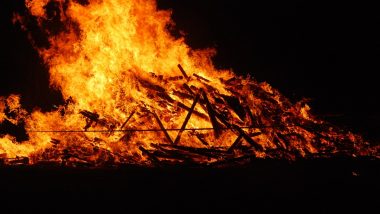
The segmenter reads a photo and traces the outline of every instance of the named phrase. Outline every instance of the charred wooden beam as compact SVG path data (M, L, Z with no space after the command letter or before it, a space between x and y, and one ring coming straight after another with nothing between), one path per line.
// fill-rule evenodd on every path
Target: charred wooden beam
M181 76L176 76L172 77L168 77L167 80L170 81L176 81L181 80L185 77Z
M202 95L205 101L206 105L207 111L209 115L210 120L214 129L214 135L217 139L220 135L220 128L219 123L218 123L215 115L215 111L214 111L208 98L205 92L203 91L202 90Z
M60 140L52 138L50 142L51 143L55 145L56 145L60 144Z
M206 82L210 82L211 81L199 75L194 73L193 76L195 76L198 80L202 80Z
M253 154L251 155L243 156L239 157L229 158L219 161L214 162L208 165L211 166L221 166L230 164L234 164L238 163L242 161L250 161L256 158L257 157Z
M151 154L155 156L156 157L168 159L172 159L186 161L192 160L182 154L170 152L166 152L159 150L155 150L154 152L153 150Z
M188 150L197 151L208 152L212 152L224 154L225 152L224 147L208 148L198 148L189 146L185 146L172 144L159 144L160 147L166 147L170 148Z
M232 126L223 115L215 110L214 113L215 115L219 120L220 121L228 128L231 128Z
M153 162L157 164L159 164L159 162L160 162L158 158L149 151L144 148L145 147L139 146L140 151L145 155L148 156L149 159Z
M206 119L206 121L209 117L206 115L195 110L193 110L193 114L203 119ZM186 105L180 102L177 102L178 107L182 108L188 111L191 111L191 108L186 106Z
M165 136L169 142L169 143L173 143L173 141L168 133L166 129L163 125L157 114L154 112L152 112L152 113L155 118L161 129L164 133Z
M165 89L164 88L160 86L150 82L146 80L140 79L138 79L141 85L146 88L159 92L165 92Z
M263 148L259 143L255 142L252 138L247 135L247 133L238 126L236 125L232 125L233 129L235 129L239 134L243 136L244 139L256 149L256 150L261 151L263 150Z
M132 112L126 120L122 125L120 128L120 130L122 130L131 118L132 118L136 111L132 111Z
M180 91L175 90L171 91L174 92L172 93L178 97L185 99L192 99L194 98L192 94L185 93Z
M288 140L284 135L279 132L277 132L275 133L278 139L284 143L286 149L290 147L291 146L289 141Z
M90 112L91 111L84 110L80 110L82 111L78 112L86 118L86 124L84 128L85 132L88 128L90 128L94 122L97 123L99 119L99 114Z
M256 125L258 125L254 122L256 121L251 110L249 106L248 105L245 107L247 114L248 112L248 115L250 119L250 126L252 126L252 127Z
M194 110L196 105L200 98L201 92L203 91L200 91L195 98L193 103L191 107L189 112L188 113L180 130L177 135L176 140L175 138L174 144L178 144L180 140L182 134Z
M179 150L188 152L203 156L211 158L215 158L222 157L226 155L225 151L221 150L214 149L210 148L197 148L185 146L176 145L164 144L160 144L160 146L164 147L168 147L177 150Z
M192 161L192 158L187 156L189 155L184 153L177 150L169 149L167 149L159 145L155 144L151 144L151 146L155 148L157 150L152 153L157 157L160 157L170 159L176 159L185 161L190 162Z
M257 150L262 151L263 149L263 147L259 144L255 142L252 138L247 135L247 133L238 126L233 124L230 124L227 120L222 114L216 112L215 114L218 119L224 124L227 126L225 127L231 128L239 133L239 135L242 135L245 140L250 144Z
M183 88L187 91L193 96L195 95L192 89L185 83L183 84Z
M215 87L210 85L206 83L203 83L203 87L204 85L205 87L206 88L208 92L217 93L218 91Z
M99 117L100 117L99 114L90 112L90 111L85 110L81 110L79 113L85 117L93 121L98 121Z
M233 150L240 144L243 137L242 135L239 135L234 142L229 148L227 151L227 153L232 153Z
M203 145L208 146L210 145L208 144L206 140L205 142L205 140L201 134L196 134L197 139L198 139Z
M258 136L262 134L262 132L254 132L256 133L251 133L247 135L252 138L253 137L254 137Z
M182 74L186 80L189 80L189 76L188 76L183 68L179 63L178 66L178 67Z
M236 96L241 96L239 93L234 90L230 88L226 87L225 89L231 93Z
M169 96L166 92L161 92L157 93L157 96L161 97L162 99L166 100L171 103L173 103L176 101L174 99Z
M6 162L11 165L28 165L29 163L29 158L27 157L17 157L15 158L11 158L7 159L7 161Z

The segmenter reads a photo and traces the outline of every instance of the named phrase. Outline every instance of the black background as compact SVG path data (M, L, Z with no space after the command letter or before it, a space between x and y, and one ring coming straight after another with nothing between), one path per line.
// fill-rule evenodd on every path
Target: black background
M186 42L194 48L216 47L218 53L214 60L218 68L231 68L237 73L243 75L249 74L260 81L266 81L290 98L295 101L305 97L312 99L311 105L314 112L324 118L375 140L379 138L380 118L377 102L379 98L377 73L380 69L378 61L379 53L380 36L378 31L380 19L375 6L362 2L349 3L345 1L279 1L273 0L265 1L225 0L158 0L159 9L173 9L173 17L178 30L186 32ZM14 12L23 10L23 0L7 0L0 3L1 48L0 53L0 95L18 93L22 95L24 105L30 109L37 107L48 110L53 104L61 102L59 93L51 90L48 85L48 75L46 69L27 39L26 34L12 24L11 19Z

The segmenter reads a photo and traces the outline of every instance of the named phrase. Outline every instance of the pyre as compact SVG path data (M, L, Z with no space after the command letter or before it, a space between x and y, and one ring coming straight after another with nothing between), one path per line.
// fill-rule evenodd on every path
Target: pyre
M167 29L174 26L170 18L170 11L158 11L154 0L91 0L86 3L64 0L26 0L27 14L15 14L14 21L27 31L34 22L48 36L49 46L43 47L35 46L49 69L52 87L59 89L67 101L53 112L43 113L37 110L29 113L20 107L19 96L13 95L1 99L0 121L14 124L25 123L29 140L17 143L14 136L6 135L0 139L0 153L3 160L10 164L37 164L46 162L76 166L81 165L99 166L123 164L175 164L182 163L214 165L244 161L254 158L280 158L293 159L299 157L320 156L336 154L359 155L376 155L376 149L370 147L360 136L347 132L317 119L309 114L310 107L302 101L294 104L266 83L259 83L250 77L238 77L231 71L215 69L211 61L214 50L193 50L186 45L183 38L174 38Z

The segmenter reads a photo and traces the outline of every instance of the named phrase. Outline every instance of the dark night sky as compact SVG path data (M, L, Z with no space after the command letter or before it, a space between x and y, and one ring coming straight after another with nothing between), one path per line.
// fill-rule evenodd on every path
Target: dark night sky
M354 3L331 1L279 1L213 0L159 0L159 8L173 9L173 17L179 29L185 31L187 43L195 48L215 47L218 53L214 61L219 68L232 68L239 74L249 74L261 81L266 81L292 99L296 100L307 97L312 99L311 106L317 114L323 115L330 114L344 116L328 118L334 122L348 127L371 137L378 138L380 115L377 104L379 98L377 74L380 70L380 66L378 62L380 45L379 22L380 18L373 5L358 2ZM1 32L0 67L0 95L6 95L12 92L21 93L26 107L38 106L45 108L59 101L59 95L49 90L47 73L22 31L11 24L12 13L21 8L22 1L17 0L0 1L0 28Z

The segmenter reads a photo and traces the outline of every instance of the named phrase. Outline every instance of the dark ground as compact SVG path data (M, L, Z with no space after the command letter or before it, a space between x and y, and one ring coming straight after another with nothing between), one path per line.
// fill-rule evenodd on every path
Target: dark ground
M5 213L19 212L36 213L72 213L93 213L129 213L133 211L141 213L181 213L185 212L200 213L219 212L240 213L375 213L380 207L379 162L367 159L360 159L334 158L336 159L300 161L293 163L282 161L253 161L250 166L222 169L188 168L184 167L155 169L132 167L127 167L119 169L80 169L32 167L0 168L1 210Z

